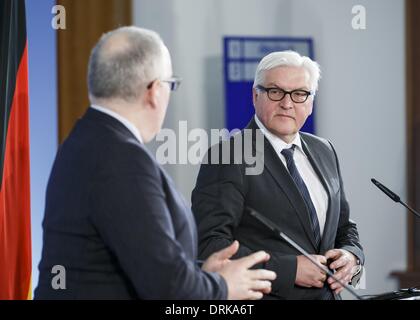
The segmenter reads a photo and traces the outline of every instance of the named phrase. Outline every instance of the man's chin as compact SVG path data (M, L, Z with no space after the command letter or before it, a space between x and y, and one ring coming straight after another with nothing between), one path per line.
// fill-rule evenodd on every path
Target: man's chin
M297 132L296 128L287 128L281 127L283 128L278 128L274 127L269 129L271 133L283 139L283 137L293 137L295 136Z

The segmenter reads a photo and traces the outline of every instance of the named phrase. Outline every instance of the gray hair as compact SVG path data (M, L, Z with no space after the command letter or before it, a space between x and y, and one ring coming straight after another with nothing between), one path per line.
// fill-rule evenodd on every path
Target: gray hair
M120 98L127 101L131 101L139 96L140 92L152 81L162 75L163 69L164 45L162 40L156 32L132 26L130 27L122 27L104 34L92 50L89 61L88 72L88 87L89 93L92 97L101 99Z
M302 56L298 53L294 51L289 50L285 51L273 52L264 57L260 62L257 68L255 75L253 87L255 88L258 85L262 85L264 81L265 71L273 69L277 67L284 66L301 67L308 71L310 78L310 82L311 90L315 92L318 88L318 84L320 77L320 68L318 63L305 56Z

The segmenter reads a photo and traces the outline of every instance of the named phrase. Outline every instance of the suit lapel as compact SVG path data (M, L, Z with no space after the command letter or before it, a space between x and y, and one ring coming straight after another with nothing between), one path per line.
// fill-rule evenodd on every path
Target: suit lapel
M331 223L331 214L330 210L331 206L331 198L333 194L332 188L329 184L326 179L328 176L328 172L323 164L320 156L316 149L310 146L305 140L305 135L301 134L302 147L316 173L327 193L328 197L328 205L326 215L326 219L323 234L321 241L321 246L320 244L321 253L325 244L324 243L325 235L329 232Z
M309 213L302 197L288 171L279 158L277 154L269 141L264 136L264 147L254 144L254 146L259 157L264 159L264 166L274 179L280 188L287 197L295 210L300 221L307 235L311 242L316 253L318 250L313 232L310 225ZM259 129L253 118L247 128L257 130ZM255 137L254 133L253 137ZM264 155L260 154L264 153Z

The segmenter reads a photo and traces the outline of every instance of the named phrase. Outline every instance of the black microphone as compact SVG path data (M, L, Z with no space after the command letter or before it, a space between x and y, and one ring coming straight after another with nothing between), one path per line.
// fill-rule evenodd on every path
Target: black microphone
M278 228L276 224L269 219L250 207L246 207L246 211L253 217L269 229L274 232L278 235L293 247L299 252L307 258L314 264L323 271L330 277L336 281L340 284L351 294L358 300L363 300L363 298L355 292L356 291L347 284L336 278L332 272L325 266L321 264L316 260L305 250L293 240Z
M375 179L373 177L371 180L374 185L376 186L394 201L400 203L405 207L411 212L419 218L420 218L420 213L408 206L406 203L401 200L399 196L390 190L382 184Z

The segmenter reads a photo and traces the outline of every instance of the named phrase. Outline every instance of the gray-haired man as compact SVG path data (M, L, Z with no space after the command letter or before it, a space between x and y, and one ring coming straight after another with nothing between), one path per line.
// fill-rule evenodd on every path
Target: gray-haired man
M317 63L292 51L272 53L263 58L258 66L253 87L253 99L255 115L246 128L265 135L263 146L255 142L253 152L263 155L264 169L260 175L246 175L247 164L202 164L192 199L193 210L198 224L199 236L199 254L202 259L238 239L242 244L237 256L241 257L258 250L267 250L272 258L263 266L282 275L274 281L270 297L280 299L334 299L341 292L342 287L293 248L246 213L247 207L251 207L276 223L280 230L291 236L319 262L335 269L337 278L349 283L365 259L355 223L349 219L349 207L345 196L337 157L334 149L329 141L310 134L299 132L308 117L312 112L314 95L317 89L320 72ZM209 159L214 148L219 148L221 144L210 149Z

